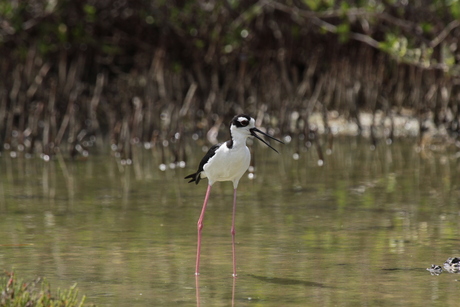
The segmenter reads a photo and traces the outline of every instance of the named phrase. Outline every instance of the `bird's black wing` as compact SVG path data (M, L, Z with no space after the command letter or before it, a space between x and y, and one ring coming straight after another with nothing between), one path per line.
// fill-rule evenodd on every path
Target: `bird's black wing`
M201 179L200 175L204 168L204 165L214 156L216 151L220 146L222 144L216 144L211 147L202 159L199 165L198 169L196 173L193 173L185 177L184 179L191 179L188 183L195 182L197 185Z

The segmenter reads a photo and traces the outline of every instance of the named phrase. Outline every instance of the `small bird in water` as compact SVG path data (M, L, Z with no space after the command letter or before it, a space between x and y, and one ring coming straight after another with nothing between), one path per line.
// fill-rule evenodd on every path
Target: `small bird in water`
M199 275L200 254L201 246L201 238L204 216L212 185L218 181L232 181L234 189L233 201L232 224L231 228L232 240L233 268L233 277L237 277L236 270L235 243L235 224L236 202L237 189L239 181L249 167L251 156L249 149L246 144L247 137L254 136L278 153L278 151L255 133L260 133L274 140L283 144L283 142L263 132L255 127L255 120L248 115L242 114L234 117L230 124L231 139L225 143L217 144L211 147L201 161L196 172L185 177L185 179L190 179L189 183L194 181L197 185L202 178L208 178L208 185L201 213L197 223L198 235L197 244L196 267L195 274Z

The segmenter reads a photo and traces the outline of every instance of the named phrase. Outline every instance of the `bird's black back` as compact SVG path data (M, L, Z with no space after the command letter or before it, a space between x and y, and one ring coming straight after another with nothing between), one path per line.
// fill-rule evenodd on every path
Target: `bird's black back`
M190 182L188 183L195 182L197 185L201 179L200 175L201 173L204 169L204 165L214 156L216 151L221 145L222 144L216 144L211 147L202 159L199 165L198 169L196 173L193 173L185 177L184 179L188 179L191 178Z

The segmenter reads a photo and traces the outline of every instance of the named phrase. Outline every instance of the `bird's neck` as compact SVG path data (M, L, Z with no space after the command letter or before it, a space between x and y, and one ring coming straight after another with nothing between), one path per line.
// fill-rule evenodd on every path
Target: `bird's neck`
M246 140L248 136L245 135L237 132L232 131L231 136L231 148L237 149L246 146Z

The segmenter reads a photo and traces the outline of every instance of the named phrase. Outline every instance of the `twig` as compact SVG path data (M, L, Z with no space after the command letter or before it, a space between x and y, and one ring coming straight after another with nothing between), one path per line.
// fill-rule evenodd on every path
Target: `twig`
M460 26L460 21L458 20L454 20L448 24L429 44L430 47L433 48L435 47L443 41L453 29Z

